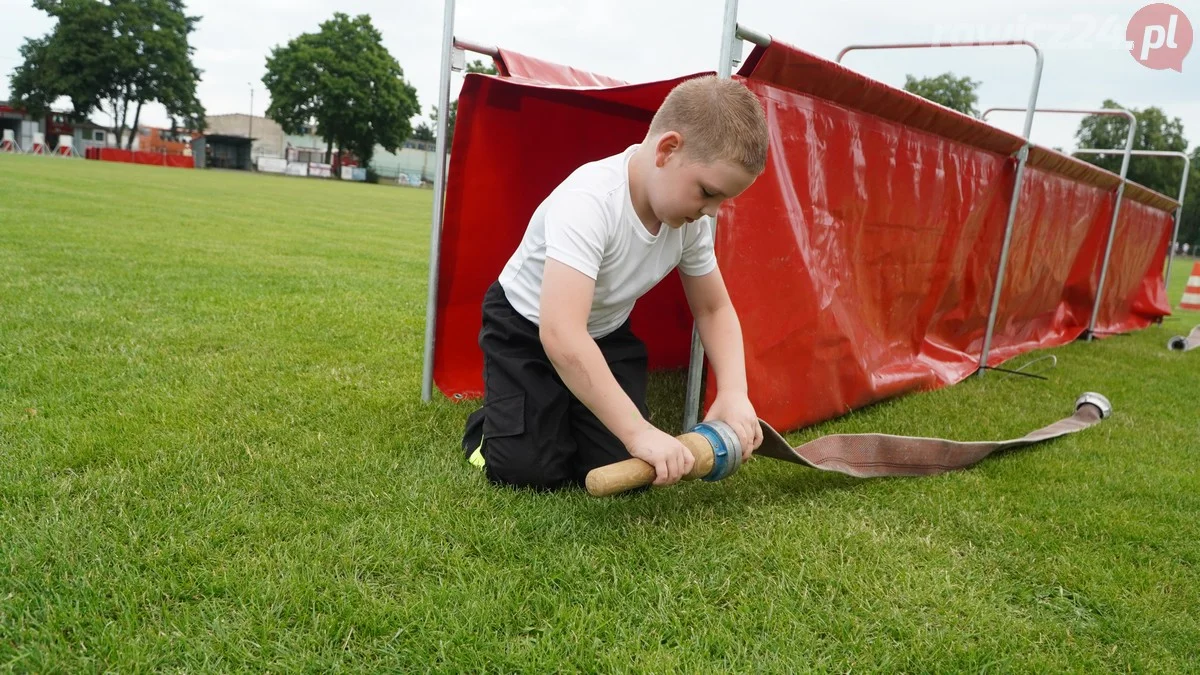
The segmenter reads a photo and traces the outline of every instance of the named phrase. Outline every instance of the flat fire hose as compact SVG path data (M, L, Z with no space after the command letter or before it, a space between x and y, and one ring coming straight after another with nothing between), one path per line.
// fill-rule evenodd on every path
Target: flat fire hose
M1174 351L1190 351L1200 347L1200 325L1196 325L1187 336L1176 336L1171 338L1168 343L1168 348Z
M796 447L791 446L778 432L762 421L763 441L755 454L820 470L840 473L861 478L893 476L924 476L966 468L996 452L1030 445L1087 429L1112 414L1112 405L1103 395L1086 392L1077 399L1073 415L1016 439L990 442L963 442L937 438L910 437L881 434L837 434L825 436ZM700 479L711 482L727 478L739 469L742 451L737 436L729 425L718 420L700 424L677 438L693 453L695 464L684 480ZM635 458L597 468L587 475L587 491L594 496L607 496L653 484L656 474L652 465Z

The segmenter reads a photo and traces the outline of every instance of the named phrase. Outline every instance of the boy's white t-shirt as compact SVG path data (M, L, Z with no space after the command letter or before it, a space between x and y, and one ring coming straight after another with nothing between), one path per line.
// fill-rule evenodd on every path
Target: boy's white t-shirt
M537 207L521 242L498 278L510 303L521 314L539 326L540 295L546 259L551 257L591 277L596 283L587 329L593 339L605 336L621 326L632 312L635 302L676 267L683 273L697 277L716 269L711 218L703 217L678 229L663 224L658 234L652 236L639 219L632 204L628 181L628 163L638 145L633 145L622 153L580 166Z

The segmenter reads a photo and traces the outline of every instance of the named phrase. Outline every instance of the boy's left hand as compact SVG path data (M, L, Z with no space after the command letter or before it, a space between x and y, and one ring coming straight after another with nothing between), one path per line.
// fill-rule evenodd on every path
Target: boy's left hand
M745 394L722 394L718 393L704 421L718 420L729 424L738 436L743 450L742 457L743 461L748 461L753 451L761 445L763 438L761 425L751 403Z

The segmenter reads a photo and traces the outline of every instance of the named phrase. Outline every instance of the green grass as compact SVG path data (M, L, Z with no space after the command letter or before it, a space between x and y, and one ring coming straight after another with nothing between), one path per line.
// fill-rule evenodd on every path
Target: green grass
M598 500L579 493L536 495L491 488L457 451L463 420L476 403L419 402L430 192L375 186L38 158L0 157L0 665L16 671L514 671L815 670L1196 671L1200 638L1200 354L1168 353L1165 340L1200 322L1200 314L1183 315L1134 335L1060 348L1048 382L996 374L942 390L886 402L791 436L796 443L824 433L870 431L970 439L1012 437L1067 415L1077 394L1094 389L1112 398L1116 415L1090 431L989 459L969 471L928 478L861 481L759 459L722 484L691 483L632 497ZM678 432L682 377L670 373L653 379L656 421ZM1180 263L1172 298L1177 299L1191 261Z

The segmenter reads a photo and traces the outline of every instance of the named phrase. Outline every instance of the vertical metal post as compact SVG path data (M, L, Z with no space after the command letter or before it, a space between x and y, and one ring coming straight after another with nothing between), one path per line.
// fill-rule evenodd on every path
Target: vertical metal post
M422 401L429 402L432 397L435 328L436 324L441 230L443 217L446 174L446 146L451 68L455 11L455 0L445 0L440 71L438 116L437 123L435 175L429 263L422 388Z
M1031 147L1029 142L1044 63L1044 55L1035 43L1023 40L1006 41L916 43L876 44L851 45L842 49L835 59L839 64L847 53L858 50L964 47L984 47L1021 45L1030 47L1035 52L1035 68L1027 106L1023 134L1026 143L1018 152L1018 162L1005 230L1002 248L980 361L976 374L981 376L986 372L1003 283L1005 278L1013 229L1028 156Z
M1091 341L1109 261L1109 257L1115 233L1115 229L1123 195L1129 160L1131 154L1134 135L1136 131L1136 117L1127 110L1113 108L1097 109L1079 109L1035 108L1035 112L1099 115L1116 115L1126 117L1130 122L1130 129L1127 136L1126 147L1123 152L1124 156L1112 223L1096 299L1088 329L1085 334L1087 340ZM981 120L985 120L990 113L996 111L1022 111L1026 108L993 107L986 110L981 114ZM986 360L983 360L980 368L986 366Z
M701 404L701 390L703 382L703 374L704 352L697 325L693 323L689 364L687 379L683 425L685 431L697 425ZM720 60L718 64L718 78L727 79L732 76L732 62L734 45L737 35L738 0L726 0L720 50ZM717 219L715 215L712 220L714 243Z
M1044 64L1044 57L1042 51L1035 45L1031 45L1035 52L1035 71L1030 94L1027 106L1026 115L1022 136L1029 142L1030 139L1034 115L1036 111L1040 85Z
M1105 254L1093 309L1087 333L1087 341L1093 341L1095 329L1102 300L1112 249L1126 182L1126 178L1136 130L1136 119L1133 114L1126 111L1129 121L1129 130L1120 172L1120 182L1118 186Z
M1175 251L1178 245L1178 238L1182 215L1183 207L1190 171L1190 157L1184 153L1184 170L1178 200L1179 204L1176 211L1173 233L1166 269L1164 275L1164 284L1169 293L1170 285L1170 277L1172 265L1175 255Z
M1011 247L1011 241L1027 162L1031 146L1028 142L1018 151L1018 161L1005 229L1000 259L998 265L982 352L976 374L981 376L986 372L998 309Z
M1172 151L1134 150L1130 154L1134 156L1173 157L1181 158L1184 162L1178 199L1178 205L1174 216L1173 233L1164 276L1164 284L1169 288L1171 270L1178 240L1178 236L1190 170L1190 157L1186 152ZM1082 148L1073 150L1073 154L1108 155L1117 154L1117 150L1092 148Z
M738 0L726 0L723 22L722 35L720 49L720 60L718 64L718 77L725 79L732 77L732 59L737 30Z
M1017 169L1003 241L1000 259L998 263L995 284L977 373L980 377L986 373L1003 286L1005 280L1013 230L1021 193L1026 165L1031 146L1030 139L1044 61L1043 54L1037 46L1033 45L1036 57L1035 74L1026 111L1025 121L1022 135L1026 142L1019 152Z

